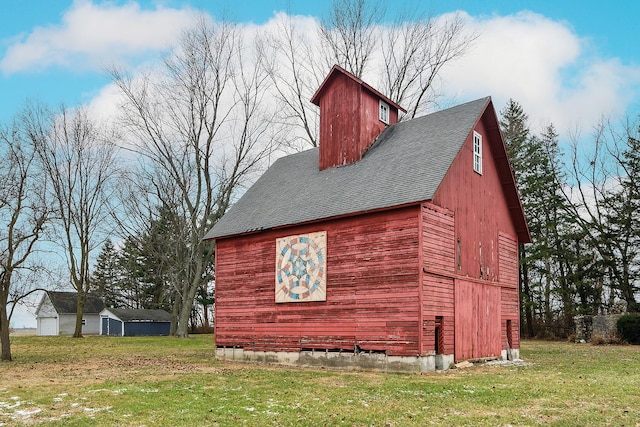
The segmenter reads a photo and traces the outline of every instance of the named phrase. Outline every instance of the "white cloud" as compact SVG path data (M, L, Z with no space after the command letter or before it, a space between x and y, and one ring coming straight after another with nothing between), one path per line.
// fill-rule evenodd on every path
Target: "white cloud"
M193 24L194 9L174 9L159 7L153 10L142 10L138 4L133 2L122 6L117 6L110 3L96 4L87 0L77 0L63 16L61 24L36 28L7 49L6 54L0 63L0 68L6 75L22 71L41 71L49 67L56 66L74 69L98 68L126 58L167 48L186 27Z
M123 99L120 91L115 83L110 83L105 86L92 98L88 104L88 108L96 118L103 121L107 121L118 116L118 109Z
M640 83L640 69L623 65L618 59L603 58L592 52L588 39L579 37L567 23L555 21L535 13L524 11L514 15L476 18L466 15L465 19L469 28L478 32L480 36L466 55L443 71L444 82L442 90L457 101L467 100L488 95L493 97L495 106L499 111L510 97L521 104L530 118L533 130L538 131L552 121L562 135L579 126L591 126L598 122L602 115L624 113L637 94Z
M640 69L625 65L618 58L605 58L595 53L588 39L578 35L568 23L556 21L532 12L524 11L513 15L474 17L460 11L469 30L477 32L479 36L465 56L443 68L440 90L448 105L491 95L497 110L501 109L511 97L521 104L529 116L533 130L537 132L552 121L562 136L579 127L591 127L606 115L626 112L629 105L636 100L640 83ZM21 42L10 48L0 66L6 73L52 65L77 67L79 61L87 66L101 66L113 62L114 56L125 59L149 52L157 55L158 50L169 48L177 39L181 31L193 23L195 11L191 9L168 9L142 10L135 2L119 7L108 4L97 5L87 1L77 1L64 16L61 26L36 29ZM262 34L271 33L288 18L296 28L304 28L310 44L318 43L315 33L318 22L316 18L278 13L263 25L247 24L242 27L247 42ZM116 108L111 104L116 98L113 88L106 88L92 101L93 107L106 112Z

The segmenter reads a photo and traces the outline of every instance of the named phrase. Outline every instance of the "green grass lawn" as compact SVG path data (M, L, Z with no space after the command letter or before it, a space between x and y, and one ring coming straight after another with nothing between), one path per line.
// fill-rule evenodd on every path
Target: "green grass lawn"
M521 365L477 365L471 368L419 375L290 368L215 361L213 337L209 335L182 339L163 337L122 338L88 337L81 339L58 337L12 337L13 362L0 364L0 425L89 426L220 426L237 425L264 426L330 425L365 426L460 425L483 426L640 426L640 346L596 346L557 342L523 341L521 354L526 363Z

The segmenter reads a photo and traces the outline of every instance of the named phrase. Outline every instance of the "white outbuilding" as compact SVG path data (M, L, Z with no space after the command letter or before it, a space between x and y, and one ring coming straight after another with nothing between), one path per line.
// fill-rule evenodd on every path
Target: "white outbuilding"
M77 292L68 292L46 291L43 295L36 310L37 330L37 335L46 336L69 335L73 335L75 328L77 305ZM98 335L100 332L100 313L105 306L103 300L97 296L93 295L87 295L86 301L83 312L82 323L82 333L88 335Z

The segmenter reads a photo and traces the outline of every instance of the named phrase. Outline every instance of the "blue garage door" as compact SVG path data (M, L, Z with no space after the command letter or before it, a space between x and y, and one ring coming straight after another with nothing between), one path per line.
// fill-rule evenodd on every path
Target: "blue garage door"
M106 317L101 317L101 335L114 336L122 336L122 322L118 320Z

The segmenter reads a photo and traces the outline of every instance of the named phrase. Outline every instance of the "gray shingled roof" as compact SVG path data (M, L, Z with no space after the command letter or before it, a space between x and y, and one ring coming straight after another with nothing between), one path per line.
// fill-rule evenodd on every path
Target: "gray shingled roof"
M278 159L208 232L204 239L211 239L306 222L358 212L362 212L422 201L431 199L465 141L491 100L487 97L391 126L382 133L360 161L350 165L320 171L318 167L318 149L312 149Z
M47 294L51 301L53 306L58 314L75 314L77 311L77 292L69 292L47 291ZM98 296L89 294L87 295L83 313L99 313L105 306L103 300Z
M138 321L165 322L171 322L171 315L163 309L130 309L108 308L105 310L107 310L124 322Z

